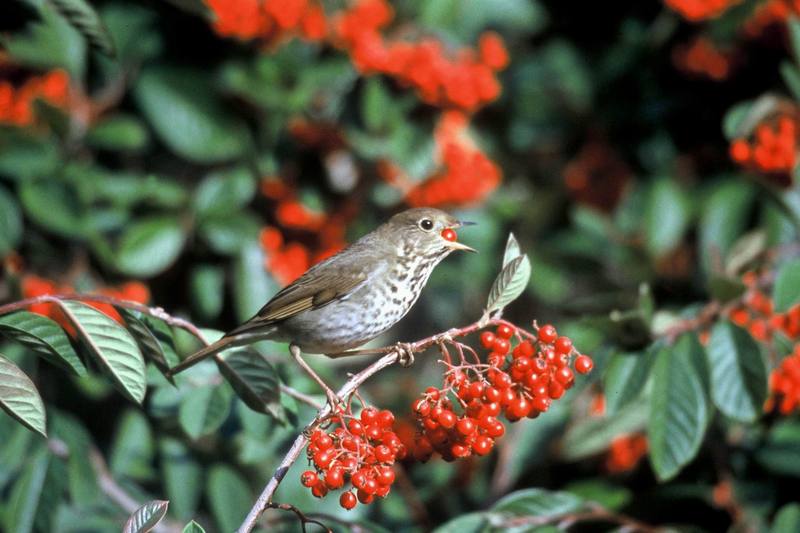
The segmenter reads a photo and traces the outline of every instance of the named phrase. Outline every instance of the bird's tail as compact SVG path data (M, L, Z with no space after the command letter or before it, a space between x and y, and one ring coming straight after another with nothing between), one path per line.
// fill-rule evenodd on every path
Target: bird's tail
M171 377L181 372L207 358L226 349L236 345L237 337L225 336L206 347L190 355L176 366L169 369L168 376Z

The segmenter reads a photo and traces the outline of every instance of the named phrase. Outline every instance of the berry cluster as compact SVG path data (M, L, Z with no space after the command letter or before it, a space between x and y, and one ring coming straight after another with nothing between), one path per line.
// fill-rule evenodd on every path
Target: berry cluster
M268 40L277 40L285 37L298 36L314 41L324 38L326 31L326 21L324 12L320 6L307 0L204 0L214 16L213 28L219 35L247 40L258 38Z
M34 119L33 103L37 99L41 99L54 106L64 107L68 104L69 96L69 78L66 72L62 70L54 70L42 76L28 78L22 86L16 88L8 81L0 80L0 123L8 123L20 126L30 125Z
M358 502L369 504L377 497L386 497L396 476L392 466L395 461L405 457L407 450L393 430L394 416L390 411L367 407L362 410L359 417L346 414L335 415L326 430L318 429L312 433L306 454L314 469L306 471L301 475L301 483L310 489L314 496L322 498L331 490L342 489L348 482L352 487L341 494L339 501L342 507L349 510L355 507Z
M21 281L21 291L24 298L32 298L40 296L56 294L68 294L76 292L71 286L57 283L51 280L32 275L25 275ZM148 287L139 281L131 281L116 287L103 287L94 291L94 293L119 299L128 300L144 304L148 303L150 299L150 293ZM30 306L29 310L34 313L49 317L57 322L69 333L74 334L72 325L57 305L49 303L38 303ZM97 309L116 321L124 324L123 319L112 305L87 300L87 304Z
M743 280L748 288L742 299L742 304L731 310L729 314L731 321L740 326L747 329L753 338L762 342L770 342L775 331L779 331L791 340L800 338L800 305L795 306L784 313L775 313L773 307L773 303L770 297L757 287L757 275L752 272L744 275Z
M677 12L687 20L695 22L718 17L732 5L739 0L663 0L666 5Z
M797 161L798 130L796 121L793 117L786 115L781 115L774 119L760 124L756 128L751 142L746 139L737 139L732 142L730 148L730 156L738 164L769 174L779 174L790 175ZM791 184L791 178L780 183L786 187Z
M800 14L800 2L797 0L767 0L757 4L751 16L743 25L743 31L746 37L755 38L765 35L774 34L773 30L780 29L785 26L789 16Z
M770 375L769 386L771 394L766 406L766 410L772 410L773 407L777 408L780 413L786 415L795 410L800 404L800 344L796 344L791 354L783 359L779 367L775 368Z
M473 455L483 456L490 452L496 439L504 435L505 429L498 417L502 415L510 422L536 417L550 407L552 401L561 398L574 383L574 374L570 364L579 373L588 373L593 365L591 358L577 353L568 337L558 336L555 328L550 325L539 327L536 336L505 323L498 326L495 332L485 331L480 335L480 343L488 351L487 364L463 362L455 367L445 356L448 367L442 388L429 387L411 406L418 423L419 431L414 441L413 456L422 461L429 459L435 451L448 461Z
M689 74L706 77L715 81L723 81L728 77L731 71L731 58L716 47L710 39L701 36L695 38L688 44L676 47L672 56L673 62L678 69Z
M269 200L275 202L275 221L277 225L263 227L260 234L260 244L266 255L265 267L281 284L287 284L296 279L312 265L340 251L345 245L345 228L354 211L348 202L341 202L334 213L325 213L313 211L304 205L298 198L297 192L282 179L269 177L263 180L261 186L261 192Z

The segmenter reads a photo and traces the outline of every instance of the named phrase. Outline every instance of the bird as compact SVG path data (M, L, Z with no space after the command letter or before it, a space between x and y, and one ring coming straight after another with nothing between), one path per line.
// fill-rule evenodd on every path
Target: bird
M170 377L211 356L230 348L264 340L289 343L289 351L298 363L325 391L331 403L338 401L332 391L303 359L302 354L324 354L330 357L339 357L377 337L401 320L415 303L433 270L442 260L454 251L477 251L457 240L456 229L473 224L458 219L444 211L429 207L407 209L393 216L389 220L338 253L313 266L297 279L276 293L254 316L213 343L189 356L169 371ZM413 355L409 351L404 359L413 361Z

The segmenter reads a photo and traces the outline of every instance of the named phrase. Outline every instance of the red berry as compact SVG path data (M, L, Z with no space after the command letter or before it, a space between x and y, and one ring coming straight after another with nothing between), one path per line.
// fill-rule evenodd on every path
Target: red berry
M518 396L510 403L507 409L507 414L513 418L518 419L523 418L528 415L532 407L530 402L523 396Z
M469 395L473 398L480 398L483 394L485 386L484 382L477 381L473 382L469 385Z
M497 328L496 332L497 336L505 339L509 339L514 335L514 330L509 326L505 324L500 324Z
M494 442L492 438L483 435L478 437L472 445L472 451L477 455L482 456L487 454L491 451Z
M572 342L570 338L563 336L556 338L554 346L556 353L561 354L567 354L571 352L572 346Z
M492 348L493 352L498 354L503 355L507 354L510 348L510 344L508 340L501 338L496 337L493 343Z
M501 410L501 406L499 402L491 402L483 405L483 407L481 410L481 415L490 416L497 416Z
M540 327L538 331L538 336L541 341L545 343L551 343L555 341L557 337L557 333L555 327L549 324L547 324Z
M486 433L489 437L496 438L501 437L504 433L505 429L503 424L499 421L495 420L494 424L486 428Z
M379 439L381 435L381 429L378 424L372 424L374 425L367 426L365 430L365 435L369 440L373 441Z
M550 405L551 401L550 397L540 396L534 398L532 402L533 409L540 412L544 412L547 411Z
M330 465L335 455L328 450L316 452L313 457L313 461L318 468L323 469L327 468Z
M356 451L359 446L358 439L351 437L347 437L341 440L341 447L349 451Z
M372 502L374 498L373 494L368 493L362 489L358 489L357 494L357 500L363 504L368 504Z
M360 415L361 422L366 426L372 425L376 422L378 414L378 410L373 407L368 407L363 409Z
M394 454L388 446L384 445L378 445L374 450L375 457L378 461L383 463L390 462L394 460Z
M333 439L328 435L323 433L316 439L315 444L319 450L325 450L331 448L333 445Z
M441 426L448 429L453 427L456 423L456 418L455 414L451 411L447 410L443 410L439 415L437 419Z
M495 340L495 336L492 332L488 331L481 332L480 339L481 345L486 349L492 349Z
M440 397L440 391L434 387L427 387L424 392L425 395L429 397L429 399L433 401L437 401Z
M421 417L426 417L430 412L430 404L424 399L418 399L412 403L412 409L414 413Z
M565 367L561 367L555 374L556 381L565 386L570 386L574 380L574 374L569 368Z
M486 387L483 393L483 400L490 403L499 401L501 397L500 391L494 387L490 386Z
M451 242L455 242L457 240L457 236L456 232L452 229L450 228L446 228L441 232L441 236L446 240Z
M511 386L512 382L511 378L506 372L499 371L495 373L494 372L493 377L492 384L500 390L507 389Z
M390 485L394 482L395 478L395 471L390 467L386 466L378 469L377 474L377 482L381 485L386 486Z
M337 489L341 488L344 484L344 477L343 470L339 467L334 467L325 472L325 483L329 489Z
M352 492L348 491L341 494L339 501L340 504L344 509L349 510L353 509L357 504L357 498Z
M533 365L531 359L525 357L521 357L514 360L511 367L513 372L515 371L524 376L528 372L532 371Z
M349 420L347 425L350 432L355 435L360 435L364 433L364 428L361 422L355 419Z
M385 428L389 428L393 425L395 418L392 412L388 410L381 410L378 414L378 422L381 427Z
M389 494L390 490L390 485L379 485L376 490L374 495L383 498Z
M565 391L564 386L558 382L552 381L549 386L548 391L550 398L554 399L558 399L562 397Z
M318 479L316 472L312 471L306 471L301 474L301 484L306 487L313 487L317 483Z
M312 487L312 495L318 498L322 498L327 494L328 490L327 486L320 480Z
M368 478L364 487L363 488L364 492L368 494L374 495L378 488L378 483L373 477Z
M363 469L358 471L351 476L351 482L354 487L358 489L362 489L366 485L367 479L367 473Z
M513 355L515 358L520 357L532 357L534 354L534 349L532 345L529 341L524 341L515 347L513 351Z
M593 361L589 356L585 355L579 355L575 360L575 370L581 374L585 374L591 371L593 367Z
M470 455L470 448L462 444L455 443L451 446L450 450L453 456L460 458L466 457Z
M456 429L461 435L468 436L472 434L476 431L476 425L473 419L469 418L460 418L456 424Z

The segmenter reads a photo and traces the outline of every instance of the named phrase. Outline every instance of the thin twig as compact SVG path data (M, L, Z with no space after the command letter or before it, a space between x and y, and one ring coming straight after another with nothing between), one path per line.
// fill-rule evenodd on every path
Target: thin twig
M292 504L284 503L278 503L270 502L267 508L271 508L290 511L296 515L300 521L302 530L305 533L306 531L306 524L312 523L320 526L328 533L333 533L333 530L320 521L305 514L298 508Z
M282 383L281 382L280 387L281 392L287 395L318 410L322 409L322 404L315 399L313 397Z
M639 521L625 514L615 513L596 503L589 503L589 510L553 515L545 515L521 516L510 518L498 524L500 527L509 528L524 526L541 526L555 523L559 529L566 529L576 523L590 521L600 521L614 523L621 526L621 530L642 533L657 533L665 531L665 528L656 527Z

